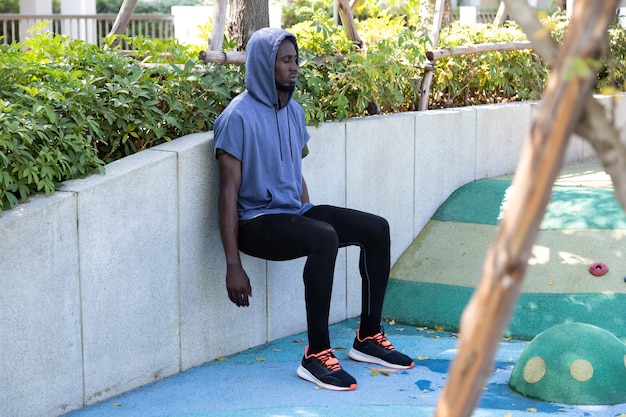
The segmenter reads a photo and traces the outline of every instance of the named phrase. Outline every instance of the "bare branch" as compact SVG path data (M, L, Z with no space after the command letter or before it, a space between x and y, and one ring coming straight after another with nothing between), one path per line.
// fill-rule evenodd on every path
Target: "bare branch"
M589 141L599 156L607 174L609 174L613 182L615 197L626 212L626 146L620 141L620 134L613 122L608 119L603 107L589 93L585 111L576 129L577 134ZM528 3L514 0L504 0L507 7L515 17L516 21L532 43L534 48L546 61L551 66L555 64L558 52L558 45L550 35L548 30L543 26Z
M595 82L595 73L570 75L570 71L575 61L596 58L602 53L600 47L606 43L608 26L614 14L617 0L598 2L594 0L577 0L570 28L544 93L544 98L534 119L514 177L509 205L500 224L495 240L486 258L480 283L462 316L459 349L450 369L448 381L435 411L435 417L470 417L478 402L485 382L493 367L493 360L500 339L508 323L518 297L533 243L536 239L551 193L552 186L561 166L567 144L586 107L587 98Z

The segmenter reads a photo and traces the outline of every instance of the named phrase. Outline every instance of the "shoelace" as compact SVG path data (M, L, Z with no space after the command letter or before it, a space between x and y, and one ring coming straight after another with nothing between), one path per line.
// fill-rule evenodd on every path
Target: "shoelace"
M328 349L321 352L310 355L315 357L322 362L322 364L332 371L337 371L341 369L341 364L340 366L338 359L334 355L334 349Z
M388 350L395 350L395 349L391 343L385 336L382 332L379 333L371 337L375 342L384 348Z

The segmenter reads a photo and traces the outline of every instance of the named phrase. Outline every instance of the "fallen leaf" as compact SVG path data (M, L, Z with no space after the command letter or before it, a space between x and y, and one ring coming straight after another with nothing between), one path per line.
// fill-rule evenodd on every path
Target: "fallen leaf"
M371 376L375 376L379 374L379 373L385 376L390 376L391 373L394 373L399 371L397 370L386 368L382 368L368 367L372 372Z
M123 405L120 403L114 403L113 406L115 407L119 407Z
M337 350L345 350L345 347L341 345L336 346L334 349Z
M443 326L439 325L435 325L435 327L434 327L436 331L441 332L445 331L444 330Z
M427 330L426 329L426 327L416 327L416 330L421 331Z
M227 357L221 357L217 358L217 361L223 361L227 360Z
M404 328L397 328L398 331L403 331L406 329Z
M550 286L554 285L554 280L550 280L548 283L549 287Z
M417 360L427 360L430 359L426 356L419 356L418 355Z
M537 412L537 409L535 408L529 408L525 411L532 412Z
M303 338L301 339L296 339L292 342L297 343L301 343L305 341L305 339Z
M282 352L282 349L274 348L273 351L276 352Z
M395 320L390 320L389 323L389 325L393 325L392 326L396 324Z
M266 360L267 359L262 357L258 357L257 356L256 361L261 362L265 362Z

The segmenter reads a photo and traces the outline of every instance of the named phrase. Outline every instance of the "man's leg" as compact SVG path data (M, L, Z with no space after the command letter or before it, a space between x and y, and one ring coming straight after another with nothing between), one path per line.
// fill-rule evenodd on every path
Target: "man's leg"
M385 219L379 216L355 210L331 206L316 206L305 213L305 216L331 224L337 233L340 247L356 245L361 248L359 266L362 279L362 301L360 331L361 336L371 336L380 332L383 305L390 269L390 241L389 224Z
M385 336L381 328L382 310L390 269L390 236L388 222L382 217L354 210L328 206L317 206L308 211L305 215L331 224L337 233L339 240L339 246L357 245L361 247L359 266L362 279L362 307L360 328L357 333L353 346L348 352L349 357L358 361L378 364L387 367L398 369L407 369L414 366L414 361L409 357L397 351Z
M329 224L302 216L286 215L265 215L254 219L239 228L240 249L249 255L270 260L281 261L306 256L307 260L303 272L309 346L307 346L301 363L297 370L298 376L321 387L332 390L354 390L357 386L356 380L342 368L330 347L328 321L335 262L338 249L338 241L336 232Z
M338 249L338 241L336 231L326 223L302 216L283 214L258 216L240 227L239 236L239 249L249 255L267 260L282 261L307 256L303 273L307 319L307 327L310 353L317 353L330 348L328 325L334 268Z

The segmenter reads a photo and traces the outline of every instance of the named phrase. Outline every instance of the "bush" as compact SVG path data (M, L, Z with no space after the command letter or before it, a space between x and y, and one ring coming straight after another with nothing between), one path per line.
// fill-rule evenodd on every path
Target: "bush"
M182 53L185 48L170 41L175 47L173 57L179 60L186 60L184 65L147 69L133 58L121 56L118 52L64 37L43 34L33 36L25 44L19 43L0 47L0 87L4 93L0 103L0 209L9 208L36 192L52 193L60 181L84 176L103 169L104 164L179 136L212 128L214 118L242 87L242 72L239 66L218 68L209 66L201 73L194 71L198 61Z
M174 40L157 40L142 38L123 38L132 47L135 58L66 37L42 34L33 36L27 42L0 46L0 155L0 209L7 209L37 192L52 193L60 182L101 171L106 163L155 145L193 132L211 130L216 117L244 86L244 67L237 65L205 65L198 61L198 47L183 46ZM314 11L306 22L297 23L289 29L298 37L301 54L301 73L294 98L302 104L309 124L368 115L378 105L383 113L415 110L419 101L423 62L429 43L428 37L417 20L384 12L357 22L358 32L365 44L359 49L347 39L344 31L324 12ZM438 61L431 90L429 108L435 108L540 98L548 73L544 64L531 50L472 55ZM476 43L523 40L525 35L514 24L503 28L487 25L467 27L456 25L442 32L440 40L441 48ZM626 30L616 25L610 29L610 46L600 71L596 90L623 89L626 75ZM567 26L564 17L556 15L545 18L559 42ZM226 39L227 49L235 46L232 40Z
M539 99L548 76L547 68L541 59L531 50L515 51L489 52L437 60L437 68L434 74L429 104L429 108L443 108L510 101ZM495 42L513 42L526 40L524 33L516 26L500 27L490 24L483 24L468 26L454 24L441 32L439 47L452 49L458 46Z

